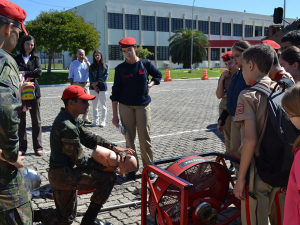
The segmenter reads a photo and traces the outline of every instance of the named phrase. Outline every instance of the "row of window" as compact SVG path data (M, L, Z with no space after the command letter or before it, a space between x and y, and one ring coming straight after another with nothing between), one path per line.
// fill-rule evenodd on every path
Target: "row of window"
M146 47L150 52L154 53L154 55L148 57L148 59L153 60L155 60L155 54L157 55L157 60L169 60L168 47L166 46L157 46L157 48L155 51L155 46L143 46L144 50ZM121 49L122 48L118 45L109 45L109 60L123 60L123 55Z
M122 14L112 13L108 13L108 29L123 29L123 19ZM139 16L135 15L125 14L125 30L139 30ZM155 16L142 16L141 20L142 26L142 31L155 31ZM164 32L169 32L169 18L165 17L157 17L157 31ZM183 28L183 19L173 18L171 20L171 31L179 30L179 29ZM220 22L210 22L210 34L215 35L220 35ZM222 35L227 36L231 36L231 23L222 23ZM208 21L198 21L198 30L202 31L204 34L208 34ZM242 36L242 24L233 24L233 36ZM253 25L245 25L245 37L253 37ZM196 29L196 20L191 20L185 19L185 28L191 28ZM255 26L255 31L254 36L262 36L262 26ZM268 27L264 27L264 32L266 36L268 32Z
M148 57L148 59L153 60L155 60L155 54L158 54L157 55L157 60L169 60L168 47L166 46L157 46L157 48L155 51L155 46L143 46L144 50L146 47L150 52L154 53L154 55ZM109 45L109 60L123 60L123 55L121 51L121 47L118 45ZM211 48L211 60L218 61L220 60L220 48ZM224 48L222 48L222 53L225 53L226 49ZM208 58L205 59L208 60Z

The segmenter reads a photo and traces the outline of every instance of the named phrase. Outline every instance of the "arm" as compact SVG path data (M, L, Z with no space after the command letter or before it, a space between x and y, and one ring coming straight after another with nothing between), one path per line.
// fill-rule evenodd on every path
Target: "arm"
M229 77L229 72L230 71L226 70L221 74L219 81L218 82L218 86L216 91L216 95L218 99L222 99L220 98L224 97L225 93L224 88L224 80L228 75Z
M148 75L151 75L152 77L151 82L149 83L154 82L154 85L159 85L162 77L162 73L150 62L148 63L150 63L149 68Z
M73 62L72 61L69 67L69 77L68 78L71 85L73 84L74 75L73 72L73 67L72 66Z
M104 72L102 76L103 77L99 77L99 82L102 81L102 82L106 82L109 76L109 68L108 64L106 64L107 70L104 70Z
M294 158L294 162L292 163L295 165L293 165L295 169L294 171L295 173L295 178L297 186L299 193L300 195L300 153L298 152L297 152Z
M118 103L117 101L113 101L112 104L113 113L113 117L112 121L113 125L117 127L118 129L119 127L118 123L119 124L118 109Z
M241 152L241 156L239 172L236 184L234 188L234 194L238 199L243 200L244 200L244 198L243 193L246 181L246 175L252 159L253 158L257 142L256 125L256 121L254 120L246 120L244 121L245 125L245 139L243 147Z
M41 66L40 59L39 57L34 57L34 70L30 71L25 71L25 79L29 78L27 77L32 78L37 78L41 76L42 74L42 70ZM31 60L30 58L29 60Z

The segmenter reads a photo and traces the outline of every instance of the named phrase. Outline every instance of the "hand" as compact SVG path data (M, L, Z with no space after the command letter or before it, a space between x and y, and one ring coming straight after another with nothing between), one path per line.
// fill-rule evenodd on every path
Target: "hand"
M279 187L278 194L286 193L287 189L286 187L281 187L280 189Z
M19 153L17 161L13 163L9 162L2 157L2 151L0 148L0 158L2 161L6 161L10 164L16 167L16 168L20 168L24 167L24 165L22 161L26 158L23 156L22 157L22 153L20 150Z
M96 93L99 93L99 90L97 86L94 86L94 89Z
M217 125L218 130L220 133L224 134L221 124L222 124L222 120L219 120L218 123L218 127Z
M225 80L223 79L230 77L230 72L227 70L226 70L222 73L221 78L221 80Z
M233 193L237 199L241 200L245 200L245 198L243 194L245 186L245 179L239 179L238 177L236 184L235 184Z
M119 127L118 123L119 125L119 120L118 116L113 116L112 122L114 126L116 126L118 129Z
M86 63L88 62L88 59L85 55L83 58Z
M93 82L91 83L92 87L94 87L99 83L97 82Z
M115 146L113 149L114 152L118 153L125 152L129 154L134 154L135 152L135 151L129 148L123 148Z

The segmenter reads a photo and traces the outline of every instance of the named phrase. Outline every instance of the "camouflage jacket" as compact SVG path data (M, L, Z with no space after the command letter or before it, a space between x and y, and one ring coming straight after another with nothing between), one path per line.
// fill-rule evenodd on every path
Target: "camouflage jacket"
M51 166L68 166L72 168L75 164L78 167L94 169L102 171L104 166L96 162L92 159L85 156L83 150L82 144L86 147L92 149L99 145L107 148L112 149L115 145L107 141L101 137L93 134L93 133L88 131L83 125L83 121L76 119L62 107L61 111L56 118L52 126L50 136L50 144L51 148L50 163Z
M18 102L20 81L19 76L19 69L14 59L6 52L0 48L0 149L2 149L2 157L9 162L15 162L18 157L19 148L18 143L19 140L18 135L18 129L19 121L16 109L22 105ZM17 168L5 161L0 160L0 212L9 210L20 206L30 201L30 196L29 191L22 174Z

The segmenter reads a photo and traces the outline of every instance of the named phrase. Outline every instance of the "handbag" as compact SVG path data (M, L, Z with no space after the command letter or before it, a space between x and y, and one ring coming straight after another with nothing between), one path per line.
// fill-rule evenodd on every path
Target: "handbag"
M34 82L31 82L28 77L27 80L23 82L22 86L21 87L21 99L24 100L31 100L36 98L35 93L35 89Z

